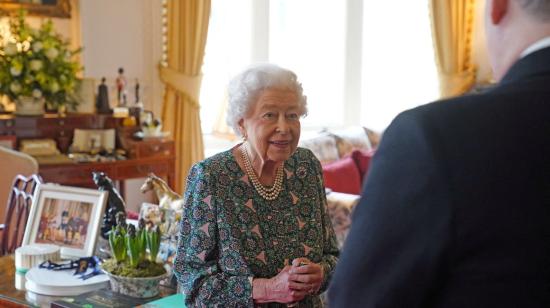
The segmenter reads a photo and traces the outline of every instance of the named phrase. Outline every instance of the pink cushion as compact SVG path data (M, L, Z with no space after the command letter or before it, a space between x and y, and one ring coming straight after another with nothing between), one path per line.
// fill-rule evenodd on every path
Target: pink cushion
M355 162L350 155L334 162L323 165L323 175L325 187L332 189L332 191L353 194L360 194L361 190L361 179L359 171Z
M354 150L351 155L351 156L356 164L360 174L361 180L365 177L369 167L372 157L374 156L375 150Z

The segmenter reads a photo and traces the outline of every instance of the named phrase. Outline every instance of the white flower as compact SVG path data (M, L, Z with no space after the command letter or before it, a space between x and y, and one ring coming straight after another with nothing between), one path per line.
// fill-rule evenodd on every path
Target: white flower
M47 58L50 60L52 60L56 58L58 56L59 52L56 48L48 48L45 53Z
M50 87L50 89L52 93L57 93L55 92L59 91L59 84L57 82L53 82Z
M30 63L30 69L33 71L38 71L42 68L43 64L42 61L38 60L31 60Z
M20 75L22 72L21 68L20 68L16 66L11 66L10 69L10 73L14 76L16 77Z
M42 97L42 93L39 89L35 89L32 91L32 95L33 97L38 99Z
M38 41L37 41L32 44L32 50L36 53L38 53L41 49L42 51L43 46L42 42Z
M5 46L4 50L6 55L9 56L15 55L17 52L17 45L14 43L9 43Z
M10 85L10 90L15 94L19 93L21 90L21 85L17 82L12 82Z

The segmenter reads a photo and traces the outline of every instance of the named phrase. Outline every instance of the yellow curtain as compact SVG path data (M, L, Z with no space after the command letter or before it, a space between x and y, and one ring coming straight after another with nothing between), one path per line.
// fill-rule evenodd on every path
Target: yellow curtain
M168 56L167 67L160 67L160 73L161 79L166 85L162 111L163 129L172 133L176 146L176 185L173 189L180 194L184 189L185 181L190 167L196 162L204 159L204 153L200 117L200 106L199 101L200 87L202 76L201 71L208 28L211 5L211 0L172 0L167 2L168 24Z
M469 90L474 84L476 80L476 68L472 56L473 27L475 15L475 0L430 0L430 11L433 37L440 84L440 93L443 98L462 94Z

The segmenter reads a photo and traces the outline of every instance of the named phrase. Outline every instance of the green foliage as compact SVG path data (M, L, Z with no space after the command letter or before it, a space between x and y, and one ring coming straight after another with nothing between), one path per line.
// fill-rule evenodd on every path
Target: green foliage
M109 241L110 247L114 257L117 262L123 262L126 258L126 248L124 240L124 234L126 233L120 230L124 230L119 226L113 227L109 235Z
M124 262L120 263L113 259L109 259L102 263L102 268L108 272L114 275L128 277L154 277L162 275L167 273L162 264L152 262L148 260L144 260L138 263L137 267L130 266L128 262Z
M150 261L155 262L159 251L160 246L161 234L160 228L157 226L151 230L147 231L146 237L147 241L147 245L149 249L149 253Z
M109 242L113 256L114 261L127 267L136 268L145 261L154 264L160 248L161 230L156 226L146 231L144 220L140 220L137 231L134 225L128 224L122 219L117 216L117 225L113 227L109 235ZM147 255L147 250L150 253Z
M75 89L78 83L77 74L82 68L77 62L72 59L74 55L81 53L81 49L71 51L68 42L62 39L53 29L53 24L51 20L45 22L37 29L31 27L25 21L26 12L22 9L17 16L9 20L11 38L0 36L0 94L7 95L13 102L22 95L39 99L43 97L50 106L55 107L66 105L74 108L78 103L75 97Z
M131 267L136 267L140 260L140 255L143 253L140 251L142 248L139 243L139 239L136 235L135 225L129 225L128 227L128 231L125 238L126 242L126 248L129 258L129 262Z

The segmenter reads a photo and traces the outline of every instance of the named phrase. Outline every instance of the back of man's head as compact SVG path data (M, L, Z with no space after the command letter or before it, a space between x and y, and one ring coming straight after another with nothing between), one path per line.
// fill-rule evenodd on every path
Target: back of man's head
M523 9L530 15L537 19L541 22L550 22L550 0L516 0Z
M550 36L550 0L487 0L486 11L486 36L489 56L493 70L493 76L498 82L509 69L521 56L522 52L529 46L539 40Z

